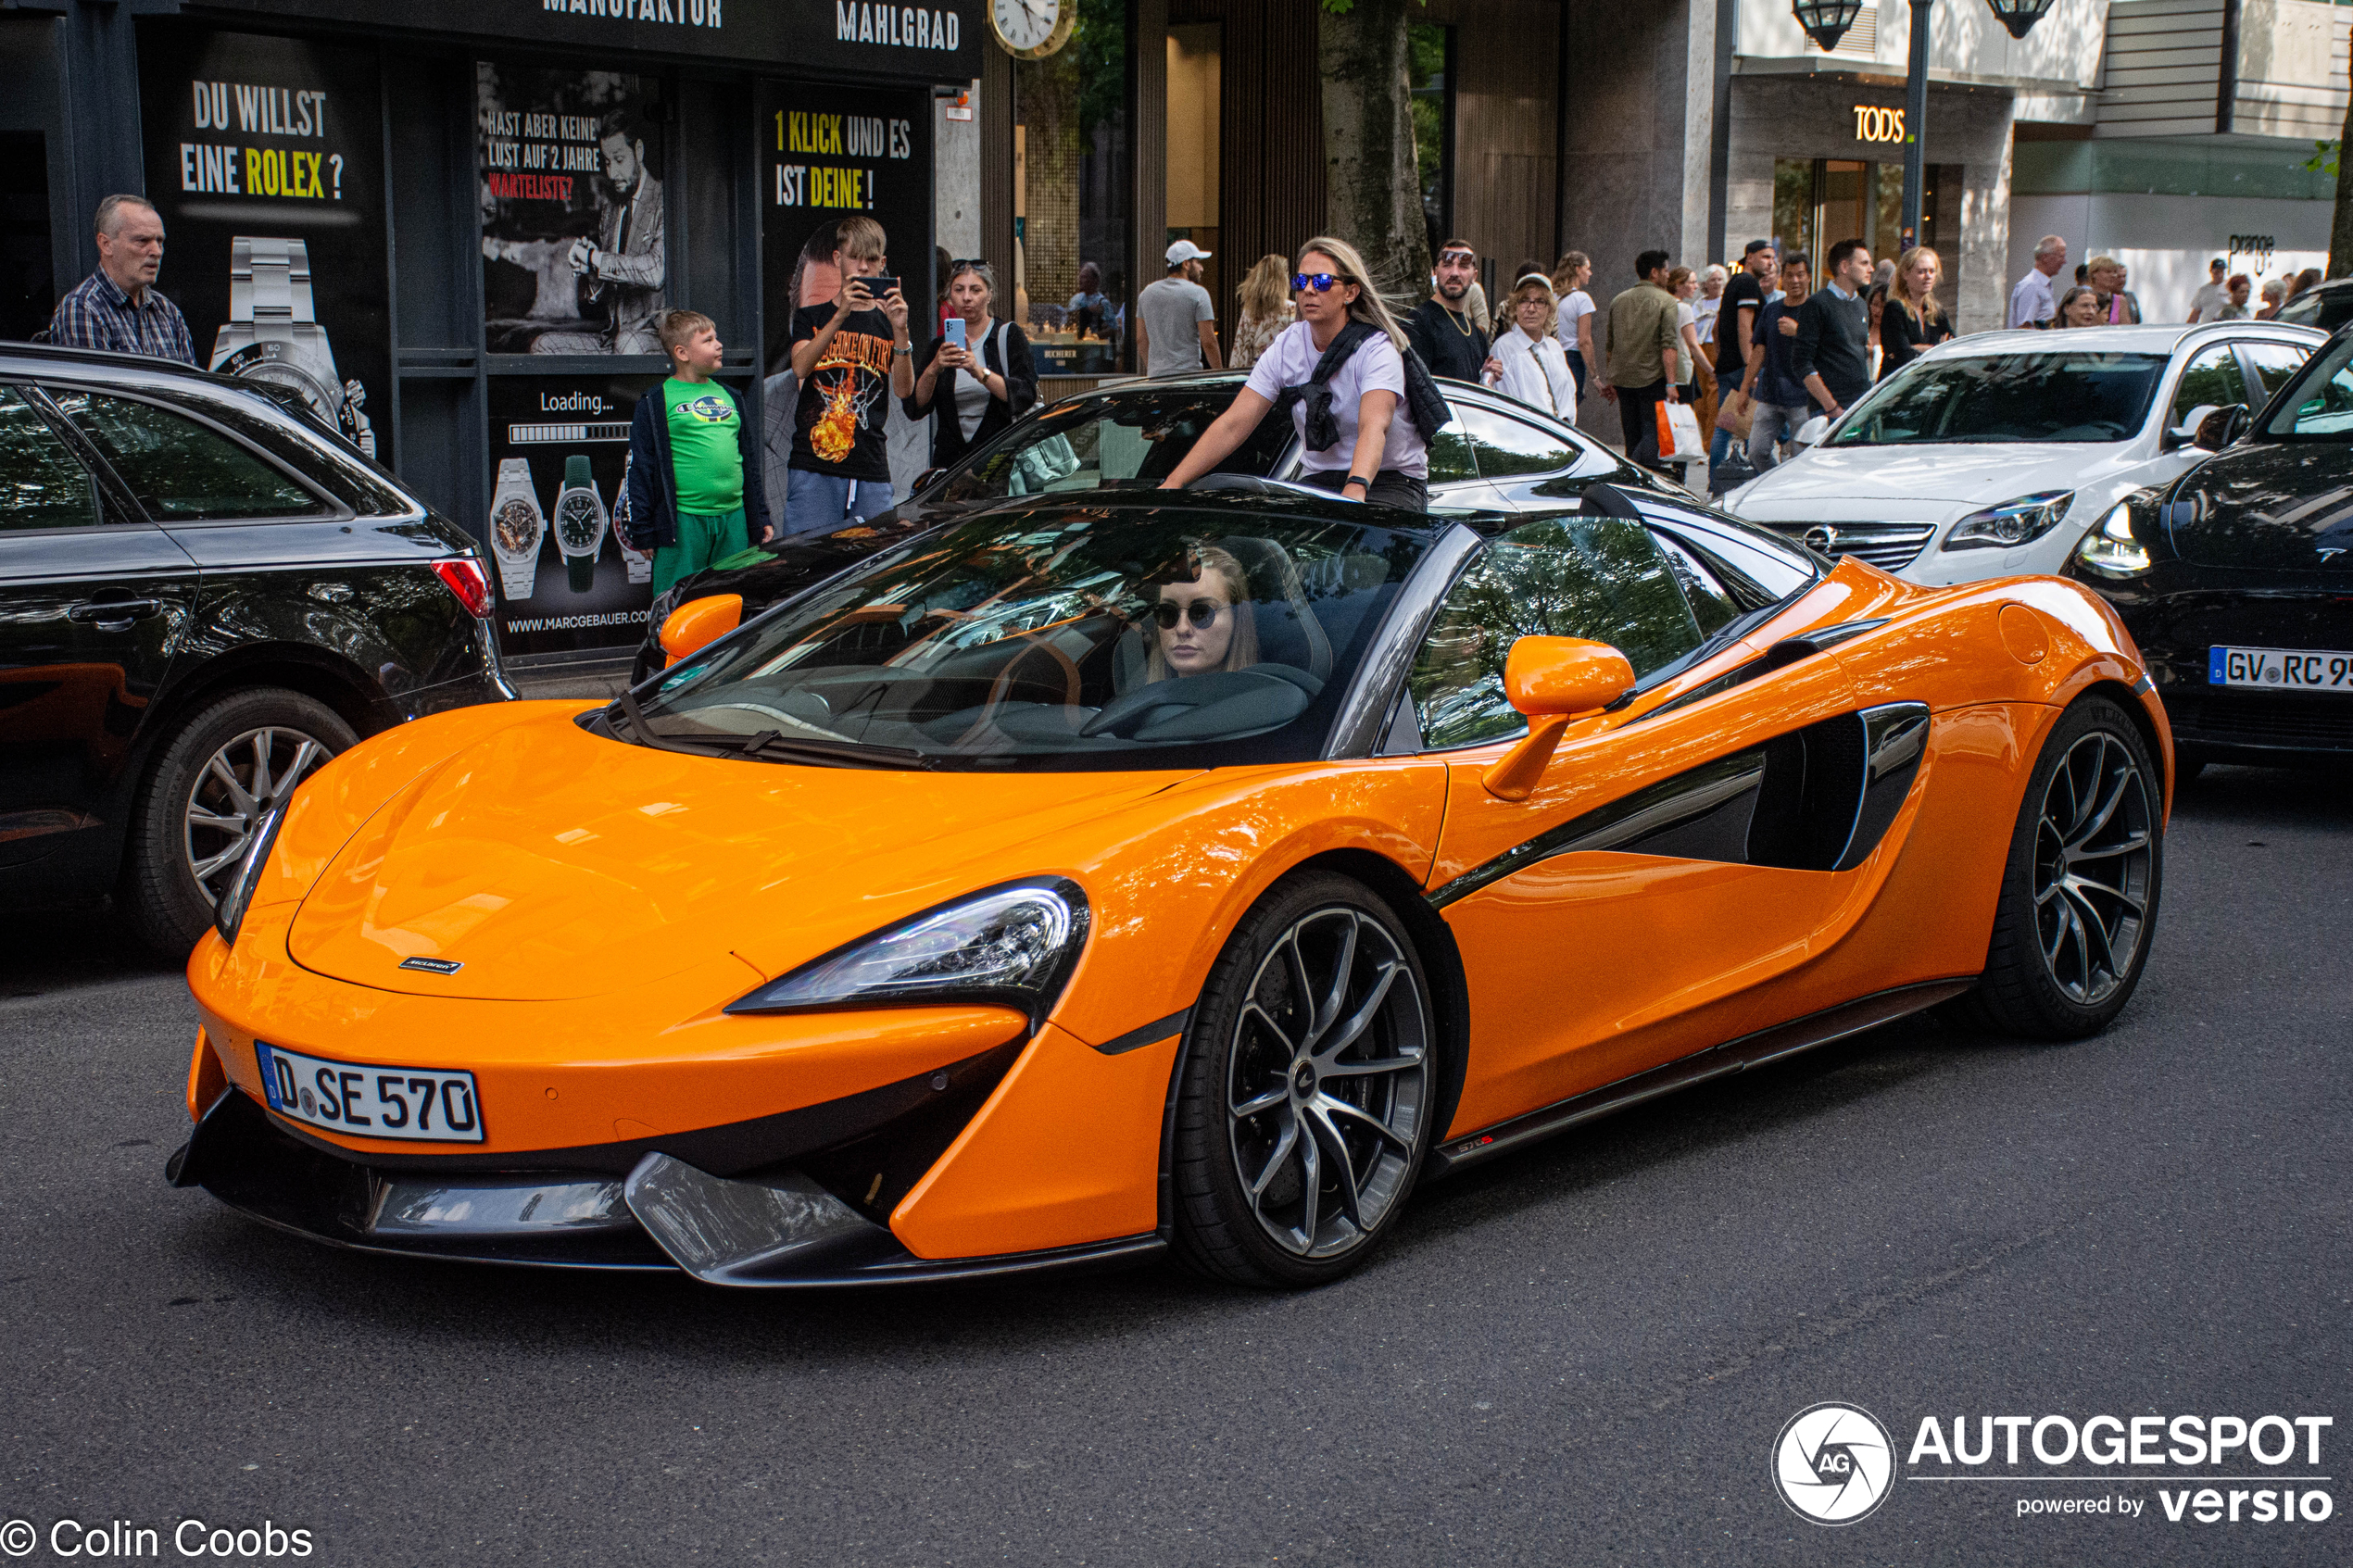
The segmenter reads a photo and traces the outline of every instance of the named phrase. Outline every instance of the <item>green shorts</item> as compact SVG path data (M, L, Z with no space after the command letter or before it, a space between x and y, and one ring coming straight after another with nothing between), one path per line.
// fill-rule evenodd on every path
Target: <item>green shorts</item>
M741 508L722 515L677 513L677 544L658 548L653 561L652 590L659 596L686 576L705 570L715 562L749 549L746 514Z

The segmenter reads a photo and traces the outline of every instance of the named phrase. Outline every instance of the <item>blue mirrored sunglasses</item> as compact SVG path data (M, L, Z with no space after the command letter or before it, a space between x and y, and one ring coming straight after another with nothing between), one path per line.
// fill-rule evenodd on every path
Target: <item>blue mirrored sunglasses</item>
M1354 282L1343 275L1327 272L1293 274L1291 282L1292 292L1312 291L1317 293L1326 293L1340 283Z

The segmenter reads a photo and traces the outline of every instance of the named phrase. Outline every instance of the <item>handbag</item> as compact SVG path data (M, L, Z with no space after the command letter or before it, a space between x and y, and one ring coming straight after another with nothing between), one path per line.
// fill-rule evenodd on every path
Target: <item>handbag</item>
M1658 449L1662 461L1681 461L1705 458L1707 449L1695 411L1687 404L1662 402L1655 406Z

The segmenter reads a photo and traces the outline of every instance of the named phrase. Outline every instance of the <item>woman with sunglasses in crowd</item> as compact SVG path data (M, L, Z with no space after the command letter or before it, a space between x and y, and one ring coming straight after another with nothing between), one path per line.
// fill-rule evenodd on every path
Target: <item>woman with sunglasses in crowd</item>
M1341 495L1418 510L1427 507L1428 434L1445 423L1443 399L1388 307L1365 282L1366 269L1353 246L1328 236L1311 241L1300 253L1292 284L1300 320L1276 337L1227 411L1203 433L1162 485L1177 489L1214 470L1252 434L1270 408L1288 408L1302 445L1301 483Z
M1244 669L1258 662L1258 646L1246 570L1236 557L1222 547L1203 545L1193 551L1199 569L1195 581L1162 583L1153 611L1156 633L1148 655L1146 682Z
M943 324L942 334L926 345L917 357L915 384L901 405L910 420L922 420L937 410L930 466L943 469L997 434L1037 402L1036 376L1028 341L1018 324L996 322L991 313L995 285L993 270L984 260L951 260L948 286L950 323L962 321L962 345L952 339L953 325Z
M1520 277L1504 301L1507 317L1515 324L1496 339L1488 383L1511 397L1567 422L1574 422L1577 408L1577 388L1566 353L1556 336L1557 308L1550 281L1542 272L1530 270Z

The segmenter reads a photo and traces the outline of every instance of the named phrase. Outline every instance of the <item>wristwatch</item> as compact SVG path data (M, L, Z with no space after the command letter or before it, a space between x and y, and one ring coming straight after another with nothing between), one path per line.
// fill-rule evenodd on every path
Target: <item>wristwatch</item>
M367 395L360 383L339 378L325 329L316 322L307 242L298 238L236 236L233 238L230 320L219 330L209 369L214 371L286 386L299 393L318 418L372 458L377 442L362 407Z
M609 525L609 513L594 484L588 457L577 454L566 457L563 483L554 505L553 524L559 550L565 561L571 588L575 594L587 592L593 584L595 568Z
M498 564L501 592L509 601L531 598L535 587L535 574L547 523L538 503L526 458L506 458L500 462L491 507L493 553Z
M633 585L649 583L652 571L651 555L635 549L628 541L635 521L630 496L631 466L627 461L609 516L613 540L623 559L627 582Z

